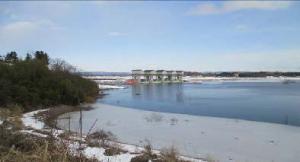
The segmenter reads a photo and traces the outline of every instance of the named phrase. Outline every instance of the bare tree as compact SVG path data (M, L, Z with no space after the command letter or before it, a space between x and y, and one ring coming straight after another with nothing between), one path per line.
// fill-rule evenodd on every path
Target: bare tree
M76 68L65 61L61 59L52 59L50 65L50 69L56 71L60 71L73 73L76 72Z

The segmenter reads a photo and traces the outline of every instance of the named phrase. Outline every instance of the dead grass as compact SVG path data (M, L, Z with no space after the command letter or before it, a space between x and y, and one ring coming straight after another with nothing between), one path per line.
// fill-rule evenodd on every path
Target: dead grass
M9 105L8 107L4 108L0 108L0 118L3 122L4 125L9 126L15 129L21 129L23 126L23 124L21 120L23 110L22 107L21 107L17 105Z
M144 146L144 149L141 154L141 155L135 157L131 159L131 162L150 162L148 161L157 162L189 162L189 161L181 159L180 156L180 155L176 148L174 147L164 148L166 149L161 150L160 154L156 154L154 153L151 145L150 142L146 142L148 143Z
M18 162L22 161L23 162L59 162L57 161L66 162L71 162L75 161L86 162L92 162L97 161L94 159L88 159L82 156L76 155L71 154L68 149L63 143L59 143L55 141L31 135L26 135L12 129L7 129L4 125L0 125L0 162Z
M154 153L153 152L152 146L148 140L147 143L144 147L144 151L143 149L142 154L131 159L131 162L146 162L150 161L150 160L154 162L158 160L158 156Z
M104 155L108 156L112 156L121 154L122 153L126 153L126 151L122 149L120 145L117 143L113 142L109 144L109 145L105 150Z
M170 146L172 147L162 149L160 153L159 160L159 162L189 162L191 161L181 159L180 156L180 154L178 150L173 146Z
M109 132L102 130L97 130L99 131L95 131L95 132L88 135L87 134L86 140L87 144L92 147L105 147L103 148L109 147L109 142L112 141L116 141L116 137L112 133L108 131Z

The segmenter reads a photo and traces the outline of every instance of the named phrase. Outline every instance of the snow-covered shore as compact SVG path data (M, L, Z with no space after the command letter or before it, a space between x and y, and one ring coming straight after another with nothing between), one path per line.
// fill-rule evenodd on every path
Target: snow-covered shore
M243 82L282 82L287 80L294 81L300 81L300 77L247 77L249 78L245 77L211 77L193 76L186 76L182 79L186 82L197 83L213 81L226 81Z
M113 132L121 142L129 143L135 145L142 145L145 139L149 140L156 149L167 147L172 145L176 147L185 155L198 158L212 157L223 162L230 161L246 161L283 162L281 161L297 162L300 158L300 127L290 126L277 124L231 119L199 116L195 116L179 114L161 113L137 110L121 107L102 104L96 104L94 110L85 112L83 120L86 126L84 131L88 131L88 129L97 118L98 120L96 127ZM74 122L78 120L78 113L71 112ZM59 126L63 127L67 123L62 122ZM73 124L73 129L76 130L77 126Z
M47 109L42 109L44 110L39 110L30 112L23 114L22 118L21 119L25 127L22 131L21 129L20 132L37 136L44 138L48 137L48 133L52 133L52 135L59 141L57 142L62 142L66 144L71 152L71 153L76 154L78 154L78 150L81 150L82 148L79 148L79 142L77 141L83 141L83 147L82 154L86 157L89 158L95 158L99 161L104 162L130 162L132 158L137 156L141 154L143 150L143 147L138 147L140 146L127 144L112 141L109 142L115 143L121 147L119 148L121 148L127 152L123 153L119 153L121 154L111 156L105 155L105 149L100 147L91 147L87 145L85 140L85 136L81 139L80 137L76 136L70 136L70 139L75 139L73 140L66 140L58 136L66 131L57 129L51 127L51 131L49 128L45 128L46 125L39 119L35 117L35 115L41 112L49 110ZM203 160L181 156L180 157L181 159L190 160L188 161L195 162L204 162ZM157 154L159 154L159 151L155 150L152 150ZM47 132L44 134L40 132L42 132Z
M126 87L122 86L112 85L108 85L98 84L99 89L105 90L108 89L123 89Z

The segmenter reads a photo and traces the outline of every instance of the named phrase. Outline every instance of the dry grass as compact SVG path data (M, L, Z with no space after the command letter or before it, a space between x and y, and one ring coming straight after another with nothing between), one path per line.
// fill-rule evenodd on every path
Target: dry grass
M98 130L91 134L87 135L86 140L87 144L92 147L105 147L103 148L109 147L109 142L112 141L116 141L116 137L112 133L108 131L109 132L102 130Z
M176 148L172 146L172 147L169 148L165 148L161 150L161 154L160 157L163 162L178 162L182 160L179 160L179 153Z
M21 119L23 110L20 106L16 105L9 105L8 107L4 108L0 108L0 119L2 120L4 125L9 126L12 128L17 129L21 129L23 126Z
M104 155L109 156L120 155L118 154L126 153L126 151L124 151L118 143L113 142L109 144L109 145L105 150Z
M189 161L181 159L179 153L175 147L166 148L162 150L161 151L159 155L154 153L151 145L148 141L147 143L144 147L144 149L142 152L142 154L131 159L131 162L150 162L148 161L157 162L189 162Z
M59 162L57 161L66 162L80 161L83 162L90 162L97 161L94 159L88 159L82 156L76 155L71 154L68 149L63 143L59 143L49 138L47 139L31 135L22 134L12 129L7 129L4 125L0 125L0 162L21 162L19 161L26 162Z
M148 141L146 145L144 147L144 151L143 149L142 154L131 159L131 162L147 162L151 160L152 161L156 161L158 157L154 152L153 154L152 146L149 141Z

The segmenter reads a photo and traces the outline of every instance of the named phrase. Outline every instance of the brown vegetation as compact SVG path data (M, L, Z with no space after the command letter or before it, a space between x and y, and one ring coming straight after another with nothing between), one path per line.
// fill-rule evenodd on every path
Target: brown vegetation
M179 153L175 148L175 147L166 148L162 150L160 154L156 154L153 152L151 144L148 142L149 143L145 145L141 155L135 157L131 159L131 162L147 162L151 160L153 162L189 162L189 161L181 159Z
M93 162L97 160L93 159L88 159L82 156L76 154L76 155L72 154L64 144L54 141L49 138L45 138L32 135L28 135L21 133L15 129L15 127L8 129L4 123L0 127L0 161L3 162L21 162L19 161L26 162L55 162L59 161L64 162L71 162L75 161L86 162Z

